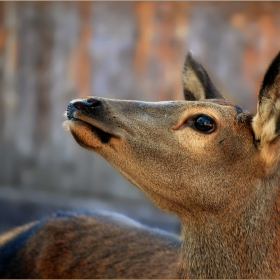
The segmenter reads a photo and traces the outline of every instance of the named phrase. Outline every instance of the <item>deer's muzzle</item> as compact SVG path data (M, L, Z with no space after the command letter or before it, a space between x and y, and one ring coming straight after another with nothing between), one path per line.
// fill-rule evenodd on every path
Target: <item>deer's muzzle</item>
M90 97L86 99L77 99L70 102L67 108L66 115L68 119L72 124L70 130L79 144L83 139L77 136L77 130L72 128L78 126L79 130L85 130L89 131L99 139L101 143L105 144L109 142L112 137L118 137L108 126L106 119L104 109L103 101L96 98Z

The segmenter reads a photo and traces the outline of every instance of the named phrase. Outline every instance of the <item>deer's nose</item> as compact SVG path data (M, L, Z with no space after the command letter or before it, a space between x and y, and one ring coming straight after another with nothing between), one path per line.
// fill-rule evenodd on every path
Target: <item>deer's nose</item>
M93 98L90 98L86 100L79 100L71 102L72 107L74 107L79 110L83 110L89 108L96 108L101 106L101 101L97 99Z
M93 109L101 109L102 105L102 102L99 100L95 98L89 98L86 100L74 100L70 102L67 108L67 115L68 119L71 119L73 117L73 113L76 111L81 111L92 108Z

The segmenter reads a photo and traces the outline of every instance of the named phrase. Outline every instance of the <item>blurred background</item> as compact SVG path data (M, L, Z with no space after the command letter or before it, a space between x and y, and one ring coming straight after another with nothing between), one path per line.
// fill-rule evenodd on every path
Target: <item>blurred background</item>
M266 68L280 48L280 2L77 2L67 2L0 2L0 189L0 232L58 210L77 209L110 210L125 214L145 224L179 233L181 225L175 216L157 209L137 188L131 185L102 158L80 147L62 127L63 113L71 99L91 95L113 98L153 101L183 99L181 80L181 71L185 55L191 49L195 57L203 64L214 82L227 98L255 113L259 87Z

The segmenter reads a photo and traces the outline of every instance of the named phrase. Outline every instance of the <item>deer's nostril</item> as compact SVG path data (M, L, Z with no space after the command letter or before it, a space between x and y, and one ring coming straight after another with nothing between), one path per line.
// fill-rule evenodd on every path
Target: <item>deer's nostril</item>
M77 101L71 104L75 107L75 108L79 110L83 110L87 108L96 108L100 106L101 106L101 101L98 100L93 98L89 98L89 99L81 101Z
M83 109L85 106L83 104L79 103L74 103L73 105L76 109L80 110L84 110Z

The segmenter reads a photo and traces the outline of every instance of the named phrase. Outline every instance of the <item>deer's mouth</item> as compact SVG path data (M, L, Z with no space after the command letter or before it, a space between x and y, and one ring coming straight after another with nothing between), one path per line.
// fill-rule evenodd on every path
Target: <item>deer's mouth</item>
M112 138L119 138L118 136L110 132L106 129L104 125L99 124L98 121L88 117L81 114L76 114L80 116L76 116L70 115L66 112L68 120L65 121L63 125L68 130L69 130L78 144L85 148L93 148L98 146L101 144L105 144L109 143Z
M81 130L82 129L85 129L89 131L90 131L90 133L99 139L101 143L106 144L107 144L114 135L103 130L94 125L93 124L80 119L74 118L73 119L72 117L71 122L73 122L75 126L79 126ZM76 137L74 135L72 136ZM71 129L70 131L72 132ZM77 142L77 140L75 137L76 140Z

